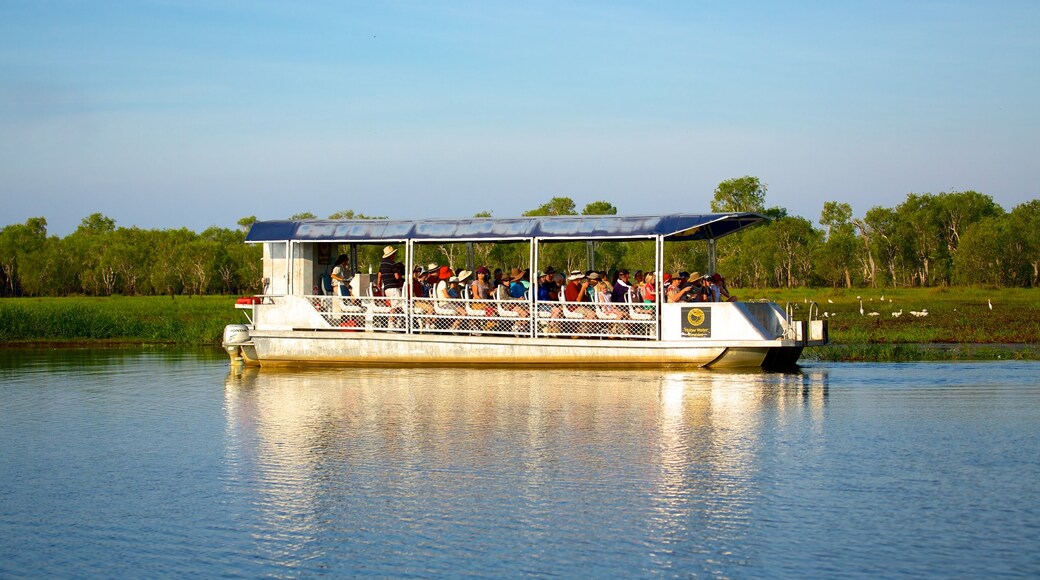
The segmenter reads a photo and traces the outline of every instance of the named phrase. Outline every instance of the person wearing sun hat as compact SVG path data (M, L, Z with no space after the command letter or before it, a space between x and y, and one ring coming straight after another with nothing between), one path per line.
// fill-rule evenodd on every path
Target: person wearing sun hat
M385 246L377 277L377 285L387 297L400 297L404 281L396 262L394 258L397 252L396 248L389 246Z
M509 293L510 297L516 299L523 298L527 288L523 285L524 271L518 268L512 268L509 280Z

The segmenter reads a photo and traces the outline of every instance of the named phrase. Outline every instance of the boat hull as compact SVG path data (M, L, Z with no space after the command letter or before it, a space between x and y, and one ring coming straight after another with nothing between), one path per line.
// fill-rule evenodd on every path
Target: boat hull
M685 341L643 341L600 339L548 339L493 336L437 336L309 331L254 332L231 357L247 365L278 366L328 365L463 366L651 367L678 366L725 368L765 367L780 368L794 366L802 349L797 341L715 341L707 344Z

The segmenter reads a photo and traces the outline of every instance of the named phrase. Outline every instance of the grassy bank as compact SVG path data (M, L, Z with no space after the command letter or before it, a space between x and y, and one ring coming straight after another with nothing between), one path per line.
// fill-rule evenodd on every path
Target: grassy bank
M114 297L25 298L0 300L0 344L12 345L41 343L50 344L144 344L219 345L224 325L243 322L241 314L233 308L234 299L226 296L164 297Z
M748 293L740 297L772 299L784 306L789 302L795 310L797 318L804 318L812 301L817 303L822 318L826 312L832 344L826 348L810 349L807 356L823 360L856 360L873 361L977 359L1040 359L1040 289L929 288L925 289L864 289L842 290L812 289L776 289ZM927 316L915 316L911 313L926 311Z
M817 302L820 317L826 312L832 344L826 348L807 349L806 358L819 360L874 361L976 359L1040 359L1040 290L1030 289L936 288L932 289L840 290L799 288L733 292L743 299L770 299L795 309L796 318L806 318L811 302ZM225 325L244 321L240 313L233 308L234 298L225 296L183 297L118 297L84 298L0 299L0 344L145 344L218 345ZM916 317L910 312L926 310L929 315Z

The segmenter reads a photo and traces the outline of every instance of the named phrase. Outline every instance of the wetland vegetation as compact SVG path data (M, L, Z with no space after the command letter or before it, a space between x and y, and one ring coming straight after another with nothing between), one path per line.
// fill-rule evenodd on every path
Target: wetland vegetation
M931 288L837 290L800 288L748 290L747 299L768 299L793 308L797 318L805 318L814 301L818 310L814 315L828 319L831 345L807 350L804 360L859 361L1040 359L1040 293L1035 289ZM89 346L143 344L161 344L185 346L218 346L225 325L244 322L242 315L233 308L233 296L111 297L85 297L0 299L0 345L11 346L53 345L60 346ZM926 317L910 314L927 310Z

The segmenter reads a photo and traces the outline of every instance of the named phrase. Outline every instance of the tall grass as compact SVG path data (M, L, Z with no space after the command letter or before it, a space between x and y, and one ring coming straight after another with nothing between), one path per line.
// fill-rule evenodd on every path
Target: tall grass
M224 325L242 322L242 317L233 307L233 299L225 296L185 297L125 297L115 296L102 298L82 297L58 298L21 298L0 300L0 343L46 342L50 343L102 341L109 342L158 343L184 345L202 345L219 344Z
M818 316L826 311L832 345L807 351L805 357L823 360L926 360L1019 358L1040 359L1040 289L958 288L914 289L777 289L733 292L745 300L763 298L790 305L798 319L806 319L811 301L819 306ZM186 297L117 297L83 298L0 299L0 343L75 343L80 342L155 343L183 345L218 345L225 325L245 321L233 305L233 298L224 296ZM928 309L928 316L914 317L909 312ZM943 345L962 345L956 349ZM862 299L864 315L859 312Z

